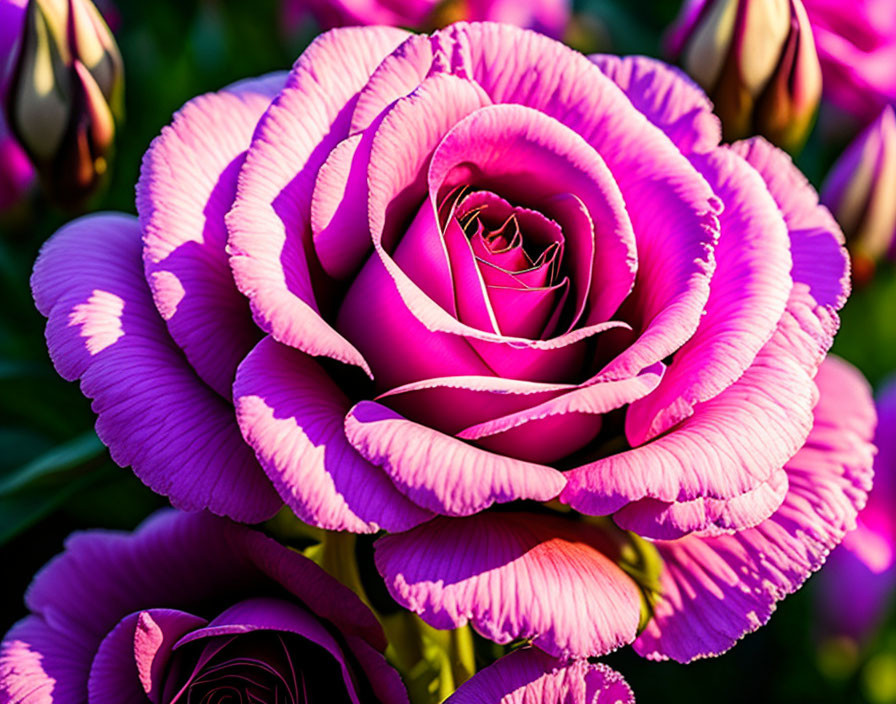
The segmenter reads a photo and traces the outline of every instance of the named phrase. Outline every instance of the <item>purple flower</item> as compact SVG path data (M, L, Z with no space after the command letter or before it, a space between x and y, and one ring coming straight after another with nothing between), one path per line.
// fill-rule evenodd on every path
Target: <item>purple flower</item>
M823 73L825 97L864 124L874 119L887 104L896 105L896 73L892 70L896 62L896 13L890 0L856 0L846 3L835 0L804 0L814 34Z
M877 398L878 428L875 438L878 451L874 464L875 475L874 488L869 494L867 505L858 516L857 528L846 536L841 546L831 556L830 563L820 575L818 586L820 623L827 635L846 635L860 643L869 637L884 618L896 592L896 490L896 438L892 435L896 424L896 380L892 380L880 391Z
M4 106L14 54L21 32L24 21L26 0L0 0L0 212L11 208L22 200L34 178L34 171L24 151L9 131L6 121Z
M821 199L832 212L843 229L852 258L855 280L865 283L872 275L877 261L888 254L896 259L896 200L892 197L896 189L896 118L892 107L888 106L848 147L833 166L822 188Z
M0 703L5 704L78 704L84 702L173 704L180 701L223 700L227 695L239 701L317 701L407 703L407 696L398 674L383 660L384 637L375 617L355 595L306 558L249 529L203 514L186 515L167 510L149 519L132 534L103 531L82 532L67 539L65 552L42 569L28 590L25 601L31 613L7 633L0 649Z
M570 19L570 0L533 0L529 2L514 0L377 0L284 0L283 13L288 24L295 25L309 12L323 28L362 25L386 25L426 30L461 20L474 21L496 21L536 30L554 38L561 38Z
M35 267L32 284L56 368L94 400L98 432L116 459L178 505L252 521L272 515L282 499L303 521L334 530L401 533L381 540L376 559L395 598L439 628L467 622L500 643L527 636L555 657L595 655L631 641L654 613L637 646L652 656L685 659L723 650L766 619L777 599L797 587L849 529L870 482L872 408L861 378L835 361L821 367L848 292L848 262L839 228L787 156L760 138L720 147L720 128L705 94L680 72L651 58L584 57L545 36L503 24L456 24L428 37L380 27L335 30L316 39L288 74L248 81L189 102L147 152L138 189L139 220L109 213L70 223L46 245ZM718 630L698 641L679 642L690 620L705 622L708 608L724 616ZM520 501L551 502L549 509L516 502L507 513L488 508ZM708 594L699 600L683 585L694 578ZM857 410L848 418L831 410L848 401Z

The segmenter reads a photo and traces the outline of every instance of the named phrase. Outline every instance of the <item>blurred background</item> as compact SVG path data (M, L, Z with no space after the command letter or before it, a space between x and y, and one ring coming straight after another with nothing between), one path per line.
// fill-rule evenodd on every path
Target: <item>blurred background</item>
M44 320L33 307L28 284L32 264L42 242L73 215L52 205L37 187L0 214L0 563L3 567L0 633L26 613L21 598L35 571L59 550L70 531L89 527L132 528L163 502L127 470L116 467L92 430L95 418L76 385L64 382L50 365L43 338ZM125 122L117 128L114 157L99 191L80 209L134 212L134 189L143 152L176 110L188 99L245 77L288 68L320 28L299 4L270 0L161 0L146 2L97 2L116 38L126 71ZM881 609L858 634L826 625L839 600L862 602L871 597L860 578L849 577L836 600L824 595L819 577L813 577L802 591L783 601L768 626L749 636L724 656L688 665L646 662L627 649L603 659L625 676L642 704L677 702L896 702L896 622L888 581L884 583ZM896 369L896 270L884 256L857 287L842 313L842 325L833 350L860 368L877 390ZM575 3L565 40L583 50L668 57L664 36L681 9L675 0L589 0ZM796 163L819 189L837 158L863 126L824 102L803 148L794 150ZM841 560L824 569L848 571ZM887 514L896 498L882 497ZM886 0L895 18L896 0Z

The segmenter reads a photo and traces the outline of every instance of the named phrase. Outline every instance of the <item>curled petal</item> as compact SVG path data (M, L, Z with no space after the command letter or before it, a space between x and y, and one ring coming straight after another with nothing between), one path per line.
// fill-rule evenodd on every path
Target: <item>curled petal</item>
M320 317L313 281L317 263L311 258L310 207L316 174L334 147L347 136L352 104L379 62L403 40L407 33L389 27L338 29L317 38L296 63L285 86L259 122L241 170L233 208L227 217L228 251L237 287L249 298L255 322L281 342L313 355L325 355L370 371L360 353ZM329 70L321 72L315 66L327 65Z
M202 382L171 338L156 309L142 272L140 228L136 218L122 215L95 215L76 220L58 232L43 248L32 275L32 287L37 307L48 319L46 336L51 357L59 373L68 380L81 379L82 392L93 400L92 407L97 416L96 433L108 445L113 459L122 466L131 465L140 479L184 510L208 509L236 520L255 522L272 517L281 503L239 433L231 404Z
M603 553L605 538L597 528L554 517L512 513L483 513L463 519L438 518L409 532L385 536L376 543L376 564L394 598L436 628L455 628L470 622L479 633L501 644L517 638L532 638L534 645L557 657L581 657L602 655L633 640L638 626L641 598L637 584Z
M418 505L433 512L449 515L464 516L479 512L497 502L502 503L522 499L546 501L556 497L566 483L563 474L548 466L517 460L477 448L463 441L406 419L378 402L361 401L350 410L345 421L345 435L362 456L382 469L402 492Z
M856 515L865 502L872 475L873 447L870 443L876 418L869 388L858 372L834 357L821 366L816 379L821 395L814 412L815 424L805 445L785 466L790 487L782 506L767 520L753 528L726 535L691 535L675 541L655 543L664 561L660 594L652 619L633 645L637 651L649 659L673 659L683 662L724 652L746 633L755 630L768 620L778 600L797 589L812 572L820 568L829 552L855 524Z
M143 231L145 272L157 307L174 339L201 378L225 398L229 398L236 367L260 335L253 323L246 299L236 290L225 249L227 236L224 218L232 205L236 189L237 175L257 121L285 82L285 74L276 74L241 82L217 92L192 99L175 115L172 124L164 128L145 154L137 187L137 207Z
M721 125L713 110L712 104L703 89L680 69L653 58L642 56L620 56L604 54L597 54L587 57L594 63L624 91L635 107L654 124L661 128L684 153L695 152L701 153L713 150L721 141Z
M381 530L406 530L431 516L407 499L396 489L382 471L365 460L346 439L343 429L344 420L351 403L315 360L300 352L279 344L269 336L259 343L239 368L234 386L234 400L238 422L248 443L252 446L275 487L293 511L305 522L331 530L348 530L361 533Z

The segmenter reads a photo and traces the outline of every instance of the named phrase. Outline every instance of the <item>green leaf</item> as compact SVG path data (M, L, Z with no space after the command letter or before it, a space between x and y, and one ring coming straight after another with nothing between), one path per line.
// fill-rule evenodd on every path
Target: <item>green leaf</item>
M0 479L0 496L5 497L38 484L45 484L73 470L81 468L104 455L106 449L95 433L89 432L48 451Z

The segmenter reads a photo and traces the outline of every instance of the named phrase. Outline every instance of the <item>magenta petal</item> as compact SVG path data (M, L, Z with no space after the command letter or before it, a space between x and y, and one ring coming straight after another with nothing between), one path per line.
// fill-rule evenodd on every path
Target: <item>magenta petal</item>
M428 519L431 514L419 508L397 491L382 471L362 458L347 440L342 426L351 403L312 357L265 337L254 349L239 368L234 386L234 398L237 416L242 431L277 490L293 511L305 522L328 529L367 532L404 530Z
M283 89L259 123L242 168L233 209L227 216L228 250L237 287L249 297L255 322L281 342L313 355L323 355L367 369L366 363L356 349L319 317L311 276L314 263L307 260L311 244L310 209L314 180L327 155L347 134L352 102L379 62L407 36L400 30L378 27L334 30L317 38L296 63ZM318 72L317 65L327 65L328 71Z
M773 333L784 310L792 285L790 274L791 262L787 229L776 205L756 171L732 151L720 149L691 158L726 205L720 219L722 234L715 252L717 264L704 314L693 337L678 350L657 391L633 404L626 415L626 434L630 443L636 446L664 432L691 414L695 404L712 398L741 376Z
M831 358L820 369L816 379L821 396L814 412L816 422L804 447L785 465L790 488L782 505L774 515L756 527L729 535L709 536L692 535L676 541L656 543L664 562L660 595L652 619L633 645L640 654L652 659L673 659L683 662L724 652L746 633L755 630L768 620L778 600L797 589L813 571L821 566L830 550L855 526L856 513L864 504L871 480L873 456L872 436L875 418L869 387L859 373L842 361Z
M457 185L463 174L473 173L487 185L500 184L495 190L531 208L543 208L550 199L572 194L582 200L592 220L595 240L592 278L597 284L590 287L590 308L588 324L605 321L614 313L631 289L637 265L635 239L623 199L613 175L597 152L576 133L557 120L520 105L494 105L478 110L456 124L435 149L429 171L430 196L434 198L446 189Z
M406 419L386 407L372 401L362 401L354 406L345 418L345 432L348 439L365 458L382 468L400 490L418 505L437 513L459 516L469 515L483 510L496 502L501 503L522 499L545 501L555 498L565 485L564 475L551 467L516 460L479 449L453 437Z
M721 141L721 125L714 113L712 103L701 88L680 69L653 58L642 56L621 56L602 54L597 54L587 57L593 62L624 91L635 107L653 123L662 129L683 153L696 152L700 153L712 151Z
M621 90L588 59L558 43L538 35L507 26L485 24L456 26L445 31L470 48L467 61L474 76L495 103L519 103L560 121L583 138L602 156L620 189L637 238L638 280L626 306L644 329L636 341L604 370L607 378L625 378L675 352L691 336L699 321L709 294L709 282L714 266L711 251L720 232L717 217L722 205L709 186L666 135L635 108ZM644 153L650 154L649 168L645 168ZM665 217L654 217L659 210Z
M605 665L581 660L565 663L534 648L522 648L507 655L480 671L447 699L445 704L635 704L634 694L620 674Z
M653 391L660 382L663 372L662 364L656 364L634 378L590 384L514 413L465 428L457 434L459 438L472 441L495 452L540 462L552 462L575 452L596 436L600 428L600 416L625 405Z
M786 471L780 470L772 474L769 480L742 494L727 500L700 498L690 501L670 503L647 498L628 504L614 514L614 520L621 527L648 538L666 540L676 539L694 532L716 529L725 530L741 530L754 527L772 515L782 504L789 487Z
M76 220L59 231L43 248L34 268L32 287L37 307L48 319L46 335L51 357L59 373L68 380L81 379L82 392L93 400L92 408L98 416L96 430L118 464L132 467L141 480L185 510L207 509L240 521L255 522L271 517L282 504L239 433L231 404L201 381L171 338L154 304L142 270L140 227L135 217L97 214Z
M357 271L372 246L366 227L366 167L369 150L370 135L358 133L348 137L333 148L317 175L310 208L310 219L315 252L324 271L334 278L343 279Z
M171 335L202 379L225 398L230 398L232 382L238 363L259 338L246 300L235 287L225 248L227 235L224 218L231 207L236 190L237 175L257 121L285 82L285 73L241 82L217 92L194 98L182 108L145 154L137 189L137 206L144 235L144 267L157 308L166 322Z
M808 371L791 352L792 337L789 328L779 329L740 378L716 397L695 406L693 415L684 420L671 432L643 445L567 472L568 483L561 499L578 510L596 516L614 512L630 501L648 497L666 502L685 501L701 497L729 499L749 491L770 478L802 445L812 426L812 408L816 399L816 392Z
M406 307L380 257L372 255L352 284L343 302L337 317L338 328L359 347L370 364L378 390L384 390L405 384L443 375L474 376L492 375L492 371L464 338L441 332L433 332ZM434 302L427 297L427 301L434 306Z
M483 636L503 644L517 638L532 638L535 645L556 657L599 656L633 640L638 626L641 596L637 585L601 551L603 536L597 528L553 517L511 513L483 513L463 519L438 518L406 533L387 535L376 542L376 563L394 599L436 628L456 628L469 622Z
M793 261L792 277L794 281L806 284L818 305L838 309L843 306L850 292L849 273L849 257L843 245L843 234L826 207L819 204L817 193L785 152L776 148L763 139L758 137L733 144L731 149L745 159L760 173L783 215L791 237L791 250Z
M92 662L88 684L88 697L91 704L132 704L143 700L147 697L156 704L162 704L161 693L169 658L176 642L187 633L206 624L206 620L185 612L168 609L154 609L128 615L119 622L102 641Z
M466 427L524 410L578 387L570 384L549 384L521 381L490 376L453 376L433 378L393 388L374 399L423 425L434 428L452 436Z

